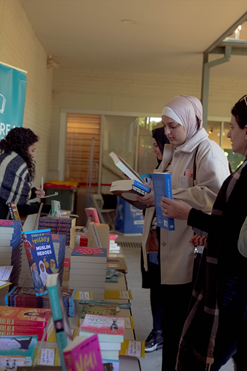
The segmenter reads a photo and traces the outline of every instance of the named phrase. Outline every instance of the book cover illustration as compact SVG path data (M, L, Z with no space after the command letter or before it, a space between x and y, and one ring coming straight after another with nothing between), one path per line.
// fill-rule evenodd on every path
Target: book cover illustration
M34 324L38 327L46 326L46 322L47 323L51 313L51 309L29 308L8 307L0 306L0 324L6 324L20 326L29 324L33 326Z
M88 314L98 315L105 316L116 316L117 311L118 311L116 306L107 305L103 306L90 304L84 304L82 308L82 311L79 317L80 325L82 324L84 319L87 313Z
M2 357L10 358L9 357L13 358L18 357L24 357L24 362L26 358L26 360L29 361L28 364L32 365L32 360L37 342L38 338L36 335L29 336L15 335L13 336L1 336L0 339L0 356L1 362L3 359Z
M101 334L116 335L124 335L125 321L123 317L107 317L95 315L92 315L86 314L85 318L81 327L81 330L88 332L96 332Z
M66 368L69 371L85 370L90 371L104 371L101 354L99 342L97 334L93 335L88 338L79 336L74 339L73 342L68 345L64 350L64 357Z
M45 228L44 230L32 231L26 231L22 233L23 244L25 248L32 278L35 290L37 296L47 294L46 286L46 281L49 274L53 274L58 272L58 270L55 253L50 230Z
M51 200L51 211L52 217L60 217L62 216L61 212L61 208L60 201L55 200Z
M158 173L158 172L152 174L153 186L155 199L155 203L157 222L157 226L164 229L169 230L175 230L175 226L174 219L170 218L167 218L163 215L161 207L161 201L163 196L167 197L165 198L173 199L172 193L172 189L171 174L169 173Z

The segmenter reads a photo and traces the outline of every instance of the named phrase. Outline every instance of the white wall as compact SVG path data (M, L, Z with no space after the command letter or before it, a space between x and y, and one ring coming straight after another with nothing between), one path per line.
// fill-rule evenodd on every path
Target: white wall
M164 105L168 100L174 96L183 94L195 96L200 98L201 88L201 77L181 76L152 75L97 71L80 69L76 70L60 68L54 72L54 78L53 89L54 93L53 100L52 123L53 145L50 149L50 177L58 177L58 137L60 117L60 109L95 111L119 112L133 114L140 113L140 115L160 115ZM224 79L211 78L210 83L209 106L209 116L226 117L230 117L230 110L234 103L243 95L247 93L247 79L236 81L227 77Z
M48 168L48 151L50 143L52 99L52 92L53 72L51 67L48 71L46 65L47 55L35 34L27 18L25 13L18 0L0 0L0 61L18 68L27 71L27 87L23 126L32 129L40 138L38 148L36 154L36 178L33 185L40 186L40 178L42 175L46 179Z

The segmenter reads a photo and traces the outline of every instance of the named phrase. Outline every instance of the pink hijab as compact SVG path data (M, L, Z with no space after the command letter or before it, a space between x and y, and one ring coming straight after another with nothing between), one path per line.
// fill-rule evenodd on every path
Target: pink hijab
M186 141L193 137L202 127L203 120L202 113L202 105L199 99L195 97L191 96L186 96L182 95L173 98L167 103L163 109L162 114L171 118L177 122L184 127L186 135Z

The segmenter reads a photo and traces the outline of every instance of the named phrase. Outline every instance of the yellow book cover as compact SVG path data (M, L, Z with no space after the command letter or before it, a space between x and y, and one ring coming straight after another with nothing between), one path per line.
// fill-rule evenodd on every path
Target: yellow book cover
M121 350L119 351L119 355L130 356L141 358L145 358L145 341L137 341L127 340L125 339L123 343L121 345Z
M133 299L132 295L131 290L105 290L105 299L118 299L133 300Z

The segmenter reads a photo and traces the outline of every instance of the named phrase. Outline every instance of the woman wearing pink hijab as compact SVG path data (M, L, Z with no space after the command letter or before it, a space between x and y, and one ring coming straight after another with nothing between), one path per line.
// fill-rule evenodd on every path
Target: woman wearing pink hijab
M162 162L157 170L159 172L170 171L172 179L173 197L178 200L183 200L195 208L210 213L218 192L224 180L229 174L228 162L221 148L214 142L208 139L208 134L202 126L202 104L197 98L189 96L177 96L169 101L165 106L162 112L162 121L166 135L171 144L165 146ZM179 341L192 291L192 281L194 262L194 248L190 241L194 234L192 228L188 226L186 221L175 219L175 231L160 230L160 251L161 283L163 291L164 308L163 319L163 356L162 371L174 371ZM144 268L148 270L146 248L149 234L143 232L142 241ZM145 223L152 222L156 207L151 207L146 210ZM154 195L152 190L147 196L141 198L141 201L149 205L154 205Z

